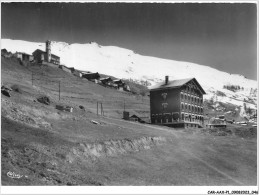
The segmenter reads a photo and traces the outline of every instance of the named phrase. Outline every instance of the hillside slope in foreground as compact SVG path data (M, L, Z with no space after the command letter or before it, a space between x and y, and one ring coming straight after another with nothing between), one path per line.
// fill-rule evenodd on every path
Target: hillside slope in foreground
M257 170L256 129L248 129L232 126L226 130L214 130L200 129L176 130L171 128L155 126L120 120L124 99L128 110L132 113L148 112L149 107L147 98L139 99L129 93L116 91L116 90L102 87L91 82L74 76L55 68L34 66L25 67L20 65L15 59L2 59L2 85L13 88L10 98L2 94L1 102L2 112L1 140L2 150L2 185L182 185L256 185L256 176ZM105 116L96 115L96 101L103 101ZM68 105L74 108L73 112L68 112L57 110L55 105ZM50 100L50 104L46 105L38 102L37 98L46 94ZM57 84L59 80L61 84L61 99L59 99ZM79 109L80 104L86 109Z

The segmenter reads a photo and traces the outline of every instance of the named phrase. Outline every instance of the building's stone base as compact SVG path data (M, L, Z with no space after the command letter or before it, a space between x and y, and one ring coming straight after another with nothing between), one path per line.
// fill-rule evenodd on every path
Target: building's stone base
M189 123L178 122L180 123L174 123L162 124L158 124L160 125L169 127L178 128L186 128L184 129L193 128L199 128L203 127L199 124Z

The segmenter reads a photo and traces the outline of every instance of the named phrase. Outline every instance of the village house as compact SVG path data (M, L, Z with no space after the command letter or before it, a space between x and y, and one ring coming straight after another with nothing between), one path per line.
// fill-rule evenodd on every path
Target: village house
M60 64L60 57L53 54L51 54L51 41L46 41L46 50L45 52L39 49L35 50L33 53L34 58L36 62L41 63L46 62L58 65Z
M125 83L120 79L116 79L118 80L114 80L113 83L115 84L114 87L116 87L118 90L123 91L124 89Z
M105 78L101 78L100 80L103 85L108 86L112 86L112 83L113 81L111 77L107 77Z
M225 119L213 117L208 120L208 124L206 124L206 127L209 128L213 129L214 128L226 128L227 124L226 126L227 121Z
M34 57L32 55L21 52L16 52L14 55L14 56L22 61L28 61L29 62L34 60Z
M99 83L100 76L98 72L94 73L82 73L82 78L85 78L96 83Z
M166 76L164 82L160 83L150 89L150 111L151 123L154 124L163 125L171 127L187 128L192 127L202 127L204 119L203 108L203 95L206 94L203 89L195 78L191 78L178 80L169 81L168 76Z

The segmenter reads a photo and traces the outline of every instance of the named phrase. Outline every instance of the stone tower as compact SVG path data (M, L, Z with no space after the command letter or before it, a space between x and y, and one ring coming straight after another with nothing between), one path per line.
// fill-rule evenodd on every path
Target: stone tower
M51 62L51 42L52 41L48 40L46 42L46 50L47 58L47 62Z

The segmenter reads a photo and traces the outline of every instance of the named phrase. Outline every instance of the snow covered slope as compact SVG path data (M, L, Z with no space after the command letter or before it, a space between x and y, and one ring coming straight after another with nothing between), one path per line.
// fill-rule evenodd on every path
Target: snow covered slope
M139 81L148 81L151 85L164 80L165 75L169 75L169 80L184 78L195 77L207 93L204 99L212 99L216 101L233 104L237 106L244 106L244 99L246 102L246 106L255 109L257 100L257 82L253 80L247 79L244 76L231 74L206 66L187 62L183 62L139 55L130 50L112 46L101 46L94 42L83 44L69 44L62 42L58 42L52 41L52 53L61 57L61 64L64 64L69 67L73 67L77 69L95 72L99 72L104 74L111 75L118 78L130 78ZM14 52L18 51L32 54L33 51L37 49L45 50L45 43L37 43L18 40L2 39L1 42L1 49L5 48L9 51ZM234 92L223 88L224 84L229 86L233 85L241 88ZM222 96L217 96L219 90Z

